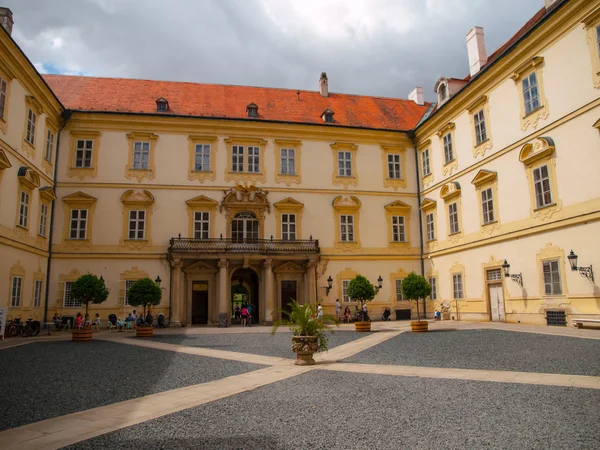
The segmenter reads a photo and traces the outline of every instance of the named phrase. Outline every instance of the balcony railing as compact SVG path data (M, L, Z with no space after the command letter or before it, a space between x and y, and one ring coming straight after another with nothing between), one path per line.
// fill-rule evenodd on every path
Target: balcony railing
M169 252L174 253L201 253L205 254L232 253L247 253L268 254L272 255L277 254L293 254L318 253L320 252L318 240L286 240L264 239L233 239L229 238L201 239L175 237L170 239L170 245Z

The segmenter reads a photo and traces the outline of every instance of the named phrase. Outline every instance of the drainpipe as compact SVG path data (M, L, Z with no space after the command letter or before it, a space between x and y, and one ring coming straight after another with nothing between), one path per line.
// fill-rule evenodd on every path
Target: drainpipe
M49 296L50 275L51 265L52 249L54 230L55 202L57 201L53 199L50 218L50 226L48 242L48 257L47 261L45 295L44 318L44 325L47 321L48 306ZM57 142L54 169L53 189L56 196L57 184L58 160L59 156L60 140L61 133L72 115L72 110L64 110L62 114L63 119L63 123L57 134Z
M419 162L417 146L416 147L414 131L413 133L412 130L409 134L413 145L415 158L415 165L417 185L418 210L419 226L420 252L420 258L421 274L424 278L425 275L424 258L424 251L423 229L422 222L422 214L420 210L421 201L420 180ZM423 299L423 305L424 317L426 320L426 299Z

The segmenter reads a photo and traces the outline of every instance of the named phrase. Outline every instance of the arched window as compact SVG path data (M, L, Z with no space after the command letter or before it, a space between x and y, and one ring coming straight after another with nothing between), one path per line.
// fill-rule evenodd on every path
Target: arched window
M231 237L234 242L244 242L256 240L259 238L259 222L255 214L249 211L236 213L231 223Z

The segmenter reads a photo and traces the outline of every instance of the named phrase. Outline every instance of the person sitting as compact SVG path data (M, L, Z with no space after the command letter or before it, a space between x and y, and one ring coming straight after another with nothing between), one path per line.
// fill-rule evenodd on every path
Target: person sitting
M153 317L150 310L148 310L145 320L146 324L146 326L148 326L152 327L153 325Z
M76 317L75 326L78 329L82 328L83 324L83 317L81 313L79 312L78 312Z
M165 326L165 318L164 313L159 313L157 317L157 322L158 328L164 328Z
M55 312L53 317L52 320L54 324L54 327L56 331L60 330L61 320L60 316Z
M437 321L441 320L441 315L440 311L436 309L434 315L434 319Z
M383 321L391 321L390 315L391 316L391 309L386 307L383 313L382 318Z
M86 313L83 322L84 327L88 328L91 327L91 322L90 317L88 313Z
M137 320L138 321L133 323L138 325L136 326L144 326L145 322L145 320L143 316L143 314L140 314Z
M110 327L111 323L112 325L113 326L117 326L117 316L114 314L109 314L108 317L108 326Z
M134 322L135 320L135 319L132 313L129 313L125 319L125 322Z

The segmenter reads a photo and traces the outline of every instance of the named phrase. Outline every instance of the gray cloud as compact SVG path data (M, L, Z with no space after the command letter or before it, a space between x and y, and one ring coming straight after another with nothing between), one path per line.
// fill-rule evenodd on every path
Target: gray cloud
M322 10L317 2L311 2L313 9L304 16L293 10L289 0L5 0L3 4L13 10L15 21L14 38L36 66L58 71L103 76L124 77L307 89L315 89L320 71L328 72L331 91L405 98L414 85L424 86L427 99L434 100L433 85L440 76L464 77L468 72L465 38L466 32L476 24L485 27L487 49L489 54L508 39L544 4L543 0L377 0L331 1ZM358 13L351 8L370 7Z

